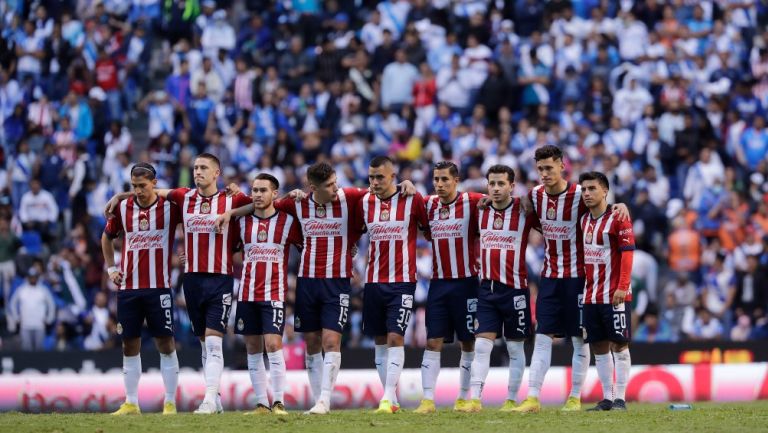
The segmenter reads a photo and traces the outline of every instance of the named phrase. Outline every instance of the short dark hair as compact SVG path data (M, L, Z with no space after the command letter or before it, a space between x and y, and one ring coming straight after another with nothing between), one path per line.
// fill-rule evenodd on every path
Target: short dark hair
M459 171L457 166L454 162L450 161L440 161L434 165L434 170L440 170L449 169L449 174L453 177L459 177Z
M563 160L563 154L562 150L558 147L554 145L546 145L536 149L534 157L535 161L545 160L543 159L551 158L554 160Z
M253 179L256 180L266 180L270 182L273 187L274 190L278 190L280 185L278 180L273 175L266 173L260 173Z
M130 175L133 177L143 177L151 181L155 179L157 175L155 168L149 163L140 162L136 164L131 168Z
M307 170L307 178L310 184L319 185L326 181L334 174L335 174L335 170L332 165L326 162L316 162L310 166Z
M490 167L486 175L486 179L488 179L490 174L502 174L506 173L510 183L514 183L515 179L515 173L513 169L509 166L500 164L497 164Z
M609 187L609 183L608 179L604 173L597 171L591 171L583 173L579 176L579 182L580 184L586 181L590 181L595 180L608 191Z
M198 155L197 158L202 158L207 159L214 162L215 163L217 167L221 168L221 164L219 158L214 155L210 153L205 152Z
M390 158L387 156L378 156L373 158L370 162L369 166L372 168L377 168L382 166L388 164L394 165L394 161Z

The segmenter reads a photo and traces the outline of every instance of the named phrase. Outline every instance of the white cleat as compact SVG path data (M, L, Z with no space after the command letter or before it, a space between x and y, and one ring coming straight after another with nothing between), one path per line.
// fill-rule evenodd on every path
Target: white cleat
M214 414L219 413L216 406L215 402L207 401L203 401L200 405L198 409L193 412L196 414Z
M326 415L330 413L330 410L323 401L318 401L307 413L311 415Z
M215 402L216 406L216 413L223 413L223 406L221 400L221 395L219 394L217 394Z

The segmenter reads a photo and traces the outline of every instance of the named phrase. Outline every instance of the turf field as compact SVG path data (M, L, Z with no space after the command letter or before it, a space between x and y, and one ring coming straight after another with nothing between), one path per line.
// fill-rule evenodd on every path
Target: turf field
M501 414L489 407L480 414L457 414L447 410L430 415L417 415L407 411L391 415L375 415L367 411L354 410L338 411L323 417L308 417L296 412L287 417L265 416L243 416L243 412L232 412L214 416L183 414L171 417L154 414L119 418L98 414L53 414L35 415L15 413L0 414L0 432L17 433L26 432L63 433L86 432L91 433L210 432L237 433L241 432L256 433L260 431L315 433L354 433L363 432L402 433L491 432L516 433L520 432L565 433L589 432L638 433L673 432L677 433L732 432L768 432L768 401L755 403L733 404L695 404L692 411L670 411L666 405L630 404L628 412L578 413L561 413L555 408L546 408L541 414Z

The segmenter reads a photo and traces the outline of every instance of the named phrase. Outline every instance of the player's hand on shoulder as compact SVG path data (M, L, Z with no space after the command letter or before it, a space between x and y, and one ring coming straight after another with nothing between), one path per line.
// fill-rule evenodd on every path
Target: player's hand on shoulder
M613 204L611 211L617 217L619 221L626 221L630 219L630 215L628 207L623 203Z
M289 191L288 197L296 201L300 201L304 199L308 196L307 193L300 189L295 189L290 192Z
M522 208L523 214L528 215L532 214L534 210L533 208L533 204L529 197L526 195L521 197L520 198L520 203Z
M225 191L227 196L230 197L234 196L242 192L241 191L240 186L233 182L226 186Z
M483 210L489 207L492 201L490 197L486 196L482 197L478 201L477 205L478 209Z
M415 185L409 180L405 180L398 185L401 187L401 194L405 196L412 196L416 194L417 192Z
M221 233L226 226L230 223L232 215L231 210L218 215L214 223L214 228L217 233Z

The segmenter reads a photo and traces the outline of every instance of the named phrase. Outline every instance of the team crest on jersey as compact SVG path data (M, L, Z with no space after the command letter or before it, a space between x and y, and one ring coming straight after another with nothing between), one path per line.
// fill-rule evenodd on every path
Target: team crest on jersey
M149 229L149 223L148 219L144 218L141 218L139 222L139 227L141 231L145 231Z
M259 230L257 237L258 241L263 242L267 240L267 232L262 230L260 232Z
M389 221L390 217L390 211L387 209L385 209L381 211L380 216L380 221Z
M449 209L447 208L441 208L439 213L439 217L441 220L445 220L449 219L450 213Z
M503 219L500 217L498 216L494 219L493 228L498 230L502 229L503 225Z
M209 202L206 201L202 203L200 209L201 213L205 214L209 214L211 210L211 206Z
M585 236L585 240L587 243L591 243L593 238L593 233L591 230L587 232Z
M547 209L546 218L549 220L555 220L556 218L556 209L552 207L550 207Z
M296 316L294 319L294 324L295 328L300 328L301 326L301 322L299 316Z
M116 326L116 331L118 335L122 335L123 331L123 329L122 324L118 322Z
M325 206L318 206L316 209L316 214L318 218L325 218L327 214Z
M244 323L242 318L239 318L237 324L237 328L240 332L241 331L244 329Z

